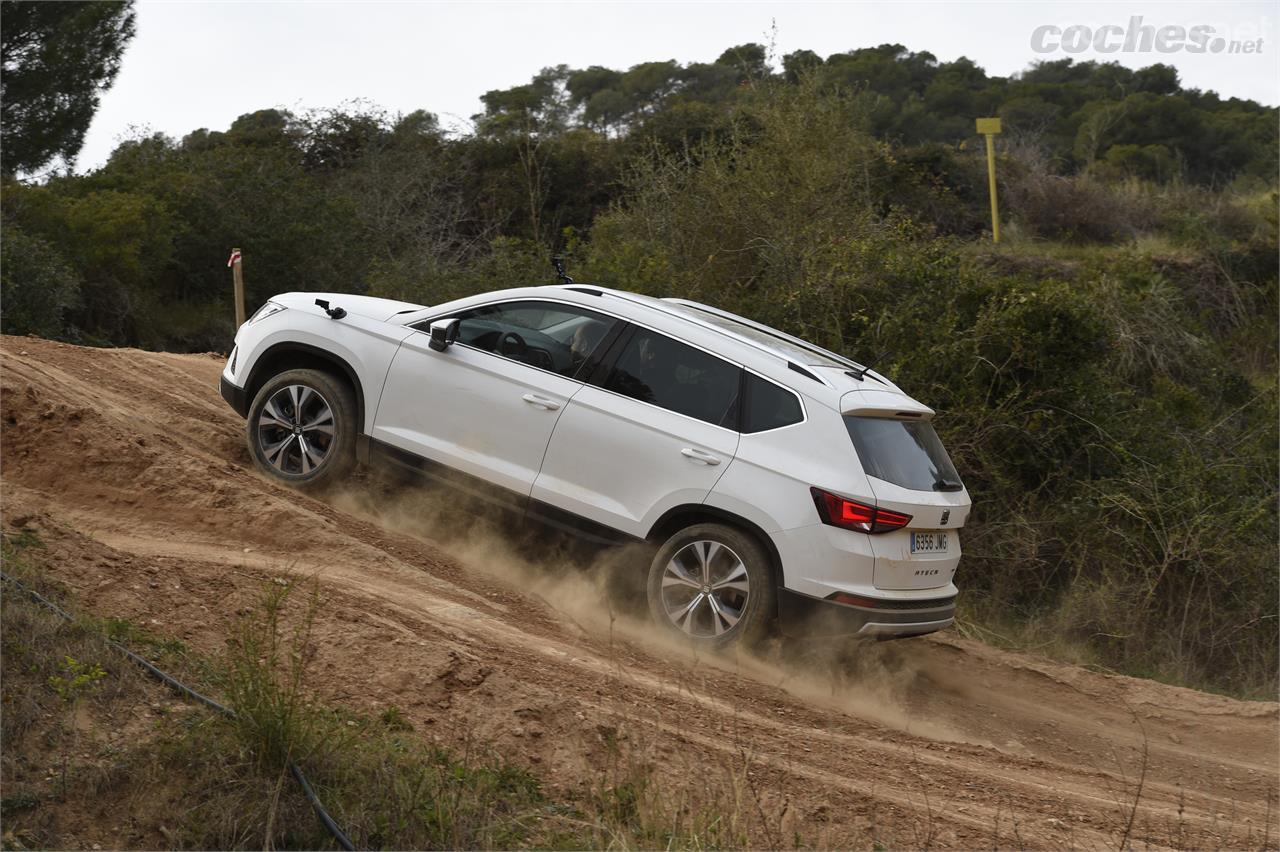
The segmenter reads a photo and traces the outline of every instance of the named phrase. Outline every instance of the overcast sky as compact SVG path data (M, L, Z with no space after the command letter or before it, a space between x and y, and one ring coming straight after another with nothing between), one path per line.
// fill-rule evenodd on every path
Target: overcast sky
M101 166L119 140L141 127L179 137L196 128L225 129L240 114L271 106L300 111L360 98L402 114L422 107L439 115L444 125L464 129L485 91L524 83L542 67L564 63L576 68L599 65L622 69L648 60L712 61L729 45L773 41L778 57L801 47L828 54L884 43L900 43L915 51L927 50L945 62L966 55L994 75L1011 75L1038 59L1110 59L1134 68L1164 61L1177 67L1184 85L1273 104L1280 103L1280 71L1275 2L1237 3L924 2L826 3L740 2L703 3L147 2L138 3L137 31L113 88L103 98L79 159L79 171ZM1134 15L1156 28L1210 26L1225 42L1196 55L1179 43L1173 51L1096 52L1090 43L1080 52L1066 53L1053 29L1041 32L1041 53L1032 48L1036 28L1047 26L1087 39L1103 26L1118 26L1100 44L1118 47ZM1259 37L1253 53L1231 53L1230 40L1244 50Z

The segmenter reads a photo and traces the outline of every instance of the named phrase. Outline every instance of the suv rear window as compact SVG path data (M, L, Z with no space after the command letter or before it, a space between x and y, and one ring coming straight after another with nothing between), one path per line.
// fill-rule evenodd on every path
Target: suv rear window
M961 480L934 429L928 421L906 420L845 415L844 421L864 470L868 475L911 490L928 491L946 491L961 490Z
M741 431L745 433L755 433L779 428L801 422L803 418L803 413L798 399L795 394L753 374L747 372L746 379L745 409Z
M603 386L605 389L713 424L735 428L741 368L700 350L644 328L637 328L619 356Z

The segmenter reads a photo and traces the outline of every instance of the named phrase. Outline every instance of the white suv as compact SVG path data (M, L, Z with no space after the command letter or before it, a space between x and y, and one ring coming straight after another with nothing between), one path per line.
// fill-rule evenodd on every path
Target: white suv
M647 540L658 549L648 569L648 598L654 620L702 645L716 646L757 636L776 616L786 632L893 637L926 634L951 625L957 591L953 582L970 499L930 422L933 412L877 373L823 349L741 317L689 301L651 298L597 287L569 285L500 290L430 307L361 296L293 293L276 296L240 328L221 380L221 394L247 421L250 453L265 472L292 485L332 484L359 462L380 458L451 484L527 517L603 544Z

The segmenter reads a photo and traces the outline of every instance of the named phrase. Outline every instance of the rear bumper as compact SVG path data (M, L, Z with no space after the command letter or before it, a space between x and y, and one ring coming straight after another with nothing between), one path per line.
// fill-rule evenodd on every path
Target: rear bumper
M225 376L220 376L220 393L223 399L242 417L246 417L248 412L248 405L246 391L229 382Z
M882 600L883 606L867 607L838 603L779 588L778 593L779 623L784 633L795 636L856 636L889 639L923 635L944 629L954 623L956 597L919 600Z

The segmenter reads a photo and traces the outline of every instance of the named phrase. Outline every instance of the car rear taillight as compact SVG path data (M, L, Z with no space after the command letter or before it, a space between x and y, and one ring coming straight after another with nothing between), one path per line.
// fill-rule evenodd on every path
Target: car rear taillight
M811 493L821 519L825 524L872 534L886 532L902 528L910 522L912 516L871 506L844 498L815 487L811 487Z

